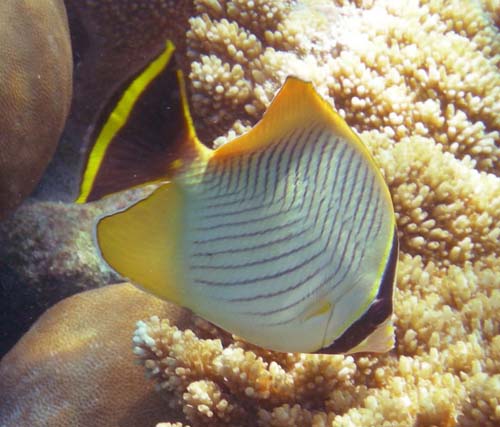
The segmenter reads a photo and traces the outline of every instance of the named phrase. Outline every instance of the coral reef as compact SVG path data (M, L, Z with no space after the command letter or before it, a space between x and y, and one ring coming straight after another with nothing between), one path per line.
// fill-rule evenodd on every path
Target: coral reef
M395 299L396 349L385 355L328 356L279 354L263 351L226 335L199 320L190 326L192 333L155 305L143 313L130 311L129 320L143 318L135 334L136 355L169 402L151 421L161 427L226 425L263 426L482 426L493 427L500 424L500 164L500 47L498 2L487 0L473 2L444 0L395 2L387 0L309 0L293 1L194 0L185 43L191 98L197 128L205 141L220 144L248 129L258 119L289 73L310 80L362 137L378 161L391 190L397 216L401 250ZM5 366L15 366L14 355L30 354L25 347L38 338L31 331L2 362L0 381L9 381L10 397L0 402L10 409L27 402L20 413L38 415L28 406L50 389L56 403L58 386L36 379L38 390L12 392L21 377L31 375L21 369L4 377ZM125 377L135 378L128 350L130 329L86 344L96 358L108 349L129 358L114 367ZM92 378L93 364L75 381L101 398L111 387ZM54 372L50 359L38 358L25 365L34 372ZM94 426L102 409L92 405L83 412ZM84 364L78 352L68 355L68 368ZM79 396L71 395L64 400L78 408ZM109 306L110 318L127 310ZM147 397L134 401L146 405L154 395L143 390ZM48 235L41 232L37 240L44 241Z
M24 198L30 194L38 182L54 152L69 110L72 88L72 58L67 18L62 0L5 0L0 3L0 95L1 102L0 116L0 219L21 203Z
M147 294L128 284L120 284L85 292L67 299L48 310L12 350L0 361L0 423L1 427L45 426L56 427L79 426L109 427L118 425L124 427L153 426L168 413L175 420L175 415L147 381L140 367L134 365L130 339L136 318L158 313L185 327L190 324L190 317L187 312Z
M196 15L189 20L190 28L187 34L187 53L190 64L190 87L192 95L192 109L199 136L208 143L232 126L231 137L241 133L259 118L287 76L292 75L308 78L309 64L303 60L299 34L304 29L297 25L303 14L294 9L295 1L287 0L225 1L194 0ZM304 26L310 25L304 21Z
M217 333L211 332L213 339L201 339L203 332L180 331L167 320L154 317L139 323L135 335L136 352L151 377L155 379L173 408L181 408L191 426L354 426L384 425L393 426L431 425L440 426L496 426L500 421L500 338L500 279L496 273L500 262L486 267L481 263L441 270L431 263L424 265L421 258L403 254L401 261L395 305L398 342L395 351L385 355L328 356L318 355L279 354L261 350L242 342L216 339Z

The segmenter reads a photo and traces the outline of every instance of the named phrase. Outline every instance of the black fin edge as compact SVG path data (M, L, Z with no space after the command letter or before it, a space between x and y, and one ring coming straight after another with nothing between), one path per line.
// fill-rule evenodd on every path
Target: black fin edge
M323 354L340 354L348 352L359 344L393 313L393 296L399 245L397 230L395 227L394 232L392 245L390 253L377 295L375 299L367 311L344 331L342 335L331 344L315 352Z

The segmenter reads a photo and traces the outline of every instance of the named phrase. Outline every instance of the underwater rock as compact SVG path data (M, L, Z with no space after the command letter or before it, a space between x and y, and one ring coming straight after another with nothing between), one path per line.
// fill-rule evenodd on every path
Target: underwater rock
M46 312L14 348L0 361L0 426L5 427L38 426L57 427L76 426L109 427L151 427L166 417L176 419L176 414L147 381L141 368L134 364L131 338L136 320L159 312L181 327L189 326L191 317L189 313L141 291L129 284L119 284L78 294L59 303Z
M97 203L82 205L38 200L33 197L28 199L11 217L0 223L0 357L11 347L45 310L62 299L79 292L117 282L119 278L100 258L93 241L93 226L97 217L112 210L121 209L130 205L151 191L151 187L143 187L109 197Z
M38 182L54 152L70 107L72 87L72 57L66 12L62 0L3 0L0 4L0 136L0 219L21 203L24 198L30 194Z
M92 226L94 219L100 212L97 205L80 206L46 202L30 202L22 205L11 217L0 223L0 356L12 346L38 317L48 308L60 300L75 293L117 281L117 277L100 261L92 242Z

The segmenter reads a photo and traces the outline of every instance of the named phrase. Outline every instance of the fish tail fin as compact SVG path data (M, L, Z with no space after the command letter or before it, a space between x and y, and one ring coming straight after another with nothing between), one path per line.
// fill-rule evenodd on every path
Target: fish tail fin
M79 195L76 202L83 203L96 200L113 193L134 187L169 179L181 168L186 166L194 158L199 157L204 150L208 150L197 138L188 105L184 77L182 73L176 66L173 56L175 48L171 42L167 40L164 50L142 70L109 102L95 128L83 173Z
M390 351L395 346L395 332L391 316L383 322L367 337L363 341L347 351L346 354L352 354L362 352L384 353Z

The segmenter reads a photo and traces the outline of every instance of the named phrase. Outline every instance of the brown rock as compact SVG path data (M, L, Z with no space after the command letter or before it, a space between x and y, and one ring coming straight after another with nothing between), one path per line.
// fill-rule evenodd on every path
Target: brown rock
M55 427L79 426L92 427L149 427L164 419L176 418L165 401L154 391L152 383L144 377L143 368L135 364L131 341L136 321L155 314L168 318L181 327L189 326L191 317L188 312L149 295L128 284L120 284L89 291L68 298L49 309L11 351L0 361L0 426L5 427L38 426Z
M70 106L72 86L72 54L66 14L62 0L1 0L0 5L0 202L0 219L19 204L26 196L30 194L38 182L54 152Z

